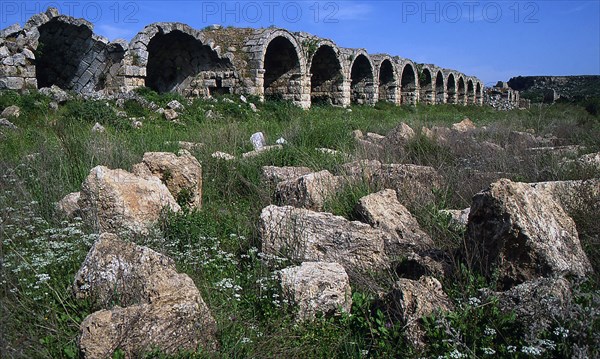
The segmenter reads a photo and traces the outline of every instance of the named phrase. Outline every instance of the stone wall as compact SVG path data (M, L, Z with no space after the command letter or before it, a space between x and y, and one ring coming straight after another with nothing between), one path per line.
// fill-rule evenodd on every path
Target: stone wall
M32 17L23 28L14 25L0 32L0 89L25 90L56 85L64 89L83 94L97 91L108 95L128 92L140 87L146 86L158 92L177 92L187 97L206 97L218 94L238 94L255 95L261 98L278 98L290 101L304 108L310 107L313 102L344 106L354 103L372 105L379 101L410 105L422 102L427 104L450 103L482 105L483 101L483 85L478 79L432 65L419 65L410 60L385 54L370 55L363 49L339 48L334 42L306 33L274 28L263 29L225 28L215 25L199 31L183 23L156 23L146 26L128 43L123 40L111 42L94 34L92 24L84 20L59 15L56 9L49 8L46 12Z
M499 81L494 87L486 88L485 93L485 104L499 110L509 110L521 108L530 108L530 101L525 99L520 99L520 92L510 88L506 82Z

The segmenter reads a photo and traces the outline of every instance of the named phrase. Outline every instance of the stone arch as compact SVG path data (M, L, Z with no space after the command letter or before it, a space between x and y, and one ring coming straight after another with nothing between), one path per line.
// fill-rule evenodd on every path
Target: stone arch
M452 104L456 104L457 102L456 82L456 78L453 72L448 72L446 76L446 85L447 103Z
M373 55L375 65L378 70L378 101L383 101L395 103L398 103L398 76L394 62L389 56L385 55Z
M366 52L362 50L355 53L350 66L350 82L351 102L358 104L374 104L375 100L375 87L374 66L372 61Z
M482 82L477 81L476 88L476 104L480 106L483 104L483 87L481 83Z
M476 98L475 88L474 85L472 77L467 80L467 103L468 105L472 105L475 104Z
M457 87L457 103L463 105L465 105L467 96L466 95L466 87L464 78L463 74L458 76Z
M325 42L320 44L318 48L314 53L310 61L310 67L309 71L310 75L311 103L320 102L327 102L335 105L344 106L344 94L343 90L344 76L338 48L333 43Z
M435 84L436 88L435 90L436 96L436 104L442 104L446 103L446 89L443 72L440 70L438 70L436 76Z
M176 23L155 23L144 28L131 42L127 75L140 80L133 87L144 85L160 93L171 92L176 92L186 96L209 96L215 94L231 92L231 87L223 85L223 79L233 74L233 68L230 59L221 57L219 52L206 42L203 35L198 31L184 24Z
M418 99L418 88L417 75L416 68L412 62L405 62L402 68L401 77L401 104L409 104L413 105L417 103Z
M434 104L435 102L434 82L433 75L431 69L427 66L422 66L421 73L420 71L419 77L420 99L423 103L428 104Z
M46 14L39 14L39 18L45 17L45 21L37 26L36 30L39 35L37 43L33 49L35 56L35 74L38 88L47 87L55 85L65 90L69 90L80 93L86 91L97 91L103 89L107 78L105 71L111 60L120 61L122 57L117 56L114 60L108 52L108 40L93 34L93 25L82 19L78 19L56 14L50 18L46 15L52 12L48 10Z

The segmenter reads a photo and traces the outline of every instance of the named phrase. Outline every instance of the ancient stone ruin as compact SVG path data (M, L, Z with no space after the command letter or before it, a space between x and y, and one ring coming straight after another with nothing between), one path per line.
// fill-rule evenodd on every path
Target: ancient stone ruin
M128 43L123 40L110 41L93 33L93 25L86 20L60 15L56 9L50 8L45 12L32 16L22 28L18 23L0 31L0 89L23 90L55 86L80 94L100 93L106 95L125 93L144 86L161 93L176 92L188 97L205 97L217 94L239 94L288 100L303 108L309 108L312 103L328 103L340 106L353 104L374 104L380 100L398 104L440 104L483 105L483 81L454 70L440 68L430 64L417 64L409 59L384 54L372 55L361 49L341 48L331 41L306 33L276 28L259 29L210 27L198 30L181 23L156 23L148 25Z

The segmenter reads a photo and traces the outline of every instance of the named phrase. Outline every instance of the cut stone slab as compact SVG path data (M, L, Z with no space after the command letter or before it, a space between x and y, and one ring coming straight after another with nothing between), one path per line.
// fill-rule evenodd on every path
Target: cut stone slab
M263 133L262 132L258 132L253 134L252 133L250 140L253 145L255 151L259 151L265 147L267 145L265 137Z
M18 118L20 115L20 111L21 111L20 107L16 106L17 105L13 105L7 107L1 112L0 117L5 118Z
M389 261L385 252L384 241L386 233L361 222L349 221L345 218L328 213L317 212L289 206L280 207L272 205L262 209L260 220L260 233L262 240L262 251L268 254L299 261L320 261L335 262L341 264L351 276L355 273L363 271L382 270L389 267Z
M165 109L162 113L165 119L169 121L173 121L177 119L179 116L179 114L173 109L167 108L169 109Z
M477 128L473 122L468 118L464 118L461 122L453 124L451 128L453 129L451 130L457 131L463 133L474 130Z
M441 176L433 167L408 164L383 164L380 171L375 174L374 181L383 188L394 189L404 204L415 203L426 204L434 199L433 189L437 188L441 188L443 180Z
M574 222L547 191L534 189L530 184L513 182L505 178L494 183L487 189L475 195L473 199L467 232L468 244L475 265L488 275L497 270L499 274L499 285L506 290L524 282L544 277L568 275L583 277L593 271L590 263L581 246Z
M397 200L396 191L387 189L361 198L355 209L355 211L365 223L369 224L375 228L379 228L389 234L385 243L386 253L390 256L405 256L415 251L419 251L430 249L434 244L432 240L420 227L415 217Z
M571 215L583 211L588 211L591 209L600 209L600 179L590 179L588 180L562 181L538 182L529 184L536 189L546 191L557 203L561 205L564 210Z
M386 146L390 147L390 146L402 148L411 140L415 137L415 132L410 126L405 123L401 123L390 131L385 137L384 141Z
M294 206L318 211L322 210L327 198L334 194L339 186L339 182L337 178L332 175L329 171L324 170L319 172L311 173L292 179L280 182L277 184L275 196L281 204Z
M299 266L286 268L280 271L280 276L283 295L289 302L298 306L297 319L301 321L314 319L318 313L325 315L330 315L335 314L339 311L350 313L352 302L352 294L348 276L344 268L339 263L319 262L304 262Z
M82 211L83 218L99 232L113 232L130 231L136 233L144 234L148 232L148 227L156 223L165 209L178 212L180 208L168 189L157 177L151 176L147 178L143 178L123 170L119 169L112 170L103 166L98 166L92 169L82 185L81 194L78 204Z
M227 161L231 161L236 159L234 156L224 152L217 151L212 154L211 153L211 157L216 158L214 159L219 159Z
M309 174L314 172L310 168L306 167L294 167L288 166L284 167L268 166L263 166L262 168L263 176L266 180L268 182L275 186L279 183L284 181L296 179L301 176Z
M89 299L95 308L103 308L86 317L80 327L79 347L82 357L91 359L111 357L117 349L123 350L127 357L140 357L156 348L167 354L175 354L181 350L195 351L199 347L209 350L217 349L216 323L191 278L185 274L177 273L173 260L148 248L122 241L115 235L110 233L103 233L92 247L75 278L73 289L75 296L80 299ZM114 303L120 304L113 307Z
M274 150L279 150L283 149L283 145L272 145L270 146L265 146L260 149L261 150L256 150L241 154L244 159L256 157L266 152Z

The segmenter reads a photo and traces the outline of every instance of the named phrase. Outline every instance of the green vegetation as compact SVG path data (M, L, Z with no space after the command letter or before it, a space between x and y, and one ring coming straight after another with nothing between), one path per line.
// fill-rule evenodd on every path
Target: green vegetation
M282 299L274 271L289 265L286 261L266 258L261 252L257 226L260 210L275 201L272 189L261 180L261 166L307 166L316 171L326 169L336 173L346 159L316 151L324 146L350 155L356 151L352 130L385 134L401 122L406 122L419 134L402 149L384 154L387 162L433 165L446 179L447 187L437 191L434 203L410 204L409 208L440 248L453 250L461 245L464 233L448 228L448 218L439 215L438 209L469 207L471 196L486 186L485 179L477 179L465 171L465 158L476 159L481 171L505 172L510 178L531 181L598 177L598 171L569 171L550 158L525 157L520 146L504 155L484 154L485 158L476 157L482 150L458 143L441 145L420 134L421 126L447 126L468 117L478 125L494 130L479 134L502 145L511 142L511 131L534 130L537 135L555 136L560 143L586 145L586 152L600 151L600 121L582 108L566 104L533 107L529 110L498 112L486 107L444 105L436 106L397 107L385 104L347 109L319 106L306 112L285 102L260 103L254 98L248 99L258 105L258 114L232 96L224 96L217 101L197 100L190 104L175 94L159 95L144 88L137 93L162 107L174 98L187 106L177 122L169 122L132 99L118 109L114 101L69 101L55 112L48 109L49 99L35 92L24 96L9 92L0 93L0 110L14 104L21 106L21 117L11 120L19 130L0 129L0 358L76 358L78 327L91 310L89 302L74 300L70 288L75 275L96 236L78 219L59 218L53 205L65 195L78 190L89 170L97 165L129 170L148 151L177 151L177 141L201 142L205 145L192 151L203 165L203 209L168 215L148 237L130 239L173 257L180 271L190 274L219 324L219 350L216 354L184 353L181 358L285 357L290 358L333 357L346 358L385 357L498 357L517 358L540 357L570 357L575 344L593 346L599 331L597 277L580 288L572 321L556 324L528 354L530 344L524 342L514 316L501 314L494 300L484 303L470 300L478 290L491 285L466 269L444 283L457 310L425 318L428 345L421 353L403 338L403 327L382 306L376 294L354 287L352 314L320 319L300 325L293 319L293 308ZM246 160L222 161L209 156L219 150L239 157L252 149L250 134L261 130L272 145L279 136L287 140L286 148ZM598 213L582 213L576 219L581 238L597 273L600 269ZM358 199L376 189L361 184L349 187L325 204L327 210L353 219L353 207ZM128 117L142 117L143 127L134 130ZM106 127L105 133L91 133L95 121ZM158 351L148 357L165 358ZM125 111L127 117L120 117L117 111Z

